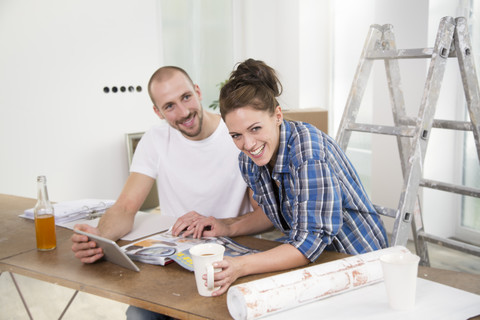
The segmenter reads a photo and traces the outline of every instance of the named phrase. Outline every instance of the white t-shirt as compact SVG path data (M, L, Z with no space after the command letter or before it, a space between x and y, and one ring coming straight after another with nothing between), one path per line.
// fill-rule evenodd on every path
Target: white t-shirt
M135 151L131 166L129 171L144 174L156 179L161 213L167 215L179 217L190 211L195 211L206 216L213 216L217 218L231 218L247 212L251 209L246 190L247 186L242 177L238 165L238 158L239 152L228 133L228 129L221 119L218 127L212 135L202 141L193 141L186 138L177 130L165 123L154 126L144 134Z

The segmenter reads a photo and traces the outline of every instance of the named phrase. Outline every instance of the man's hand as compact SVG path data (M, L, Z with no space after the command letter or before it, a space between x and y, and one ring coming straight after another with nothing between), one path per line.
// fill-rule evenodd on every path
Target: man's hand
M102 249L98 247L95 241L89 240L87 236L79 234L74 232L71 238L72 243L73 241L72 250L75 254L75 257L79 259L84 263L92 263L103 257L103 253ZM96 235L100 235L98 229L88 225L84 224L77 224L73 228L83 231Z

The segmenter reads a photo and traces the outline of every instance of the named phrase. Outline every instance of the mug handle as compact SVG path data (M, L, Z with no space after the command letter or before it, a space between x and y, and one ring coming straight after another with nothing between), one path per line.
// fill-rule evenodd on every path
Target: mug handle
M207 286L209 290L213 290L214 286L214 269L212 264L208 264L206 267L207 275Z

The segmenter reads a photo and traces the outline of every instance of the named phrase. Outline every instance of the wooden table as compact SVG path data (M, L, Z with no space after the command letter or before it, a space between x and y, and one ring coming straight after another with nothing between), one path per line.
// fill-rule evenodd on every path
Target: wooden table
M219 297L208 298L198 295L193 274L176 264L161 266L137 263L141 271L139 273L125 269L106 261L89 264L83 264L72 255L70 237L73 231L57 226L57 247L54 251L41 252L36 250L34 225L32 221L17 217L26 209L34 206L36 200L0 194L0 214L2 221L0 228L0 271L7 271L49 282L85 292L183 319L231 319L226 305L226 294ZM424 267L419 267L420 277L448 285L480 295L480 276ZM279 243L251 237L237 237L236 241L252 248L264 250L277 246ZM345 257L342 253L324 252L316 263L323 263ZM236 283L250 281L274 274L275 273L249 276L239 279ZM120 241L120 245L128 243Z

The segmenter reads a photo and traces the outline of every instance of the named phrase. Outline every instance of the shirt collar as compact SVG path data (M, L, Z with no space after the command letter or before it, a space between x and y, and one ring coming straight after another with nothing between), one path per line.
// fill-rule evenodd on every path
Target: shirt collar
M284 173L289 171L288 167L289 159L288 154L289 156L289 151L291 147L289 143L288 143L292 134L291 124L289 121L283 120L283 121L280 127L280 132L279 145L277 157L275 165L273 172L276 173Z

